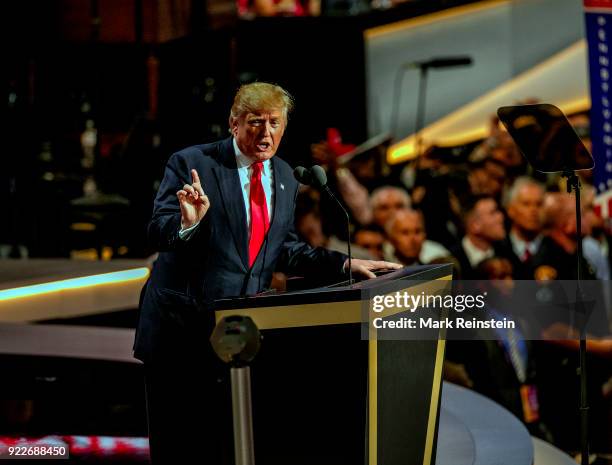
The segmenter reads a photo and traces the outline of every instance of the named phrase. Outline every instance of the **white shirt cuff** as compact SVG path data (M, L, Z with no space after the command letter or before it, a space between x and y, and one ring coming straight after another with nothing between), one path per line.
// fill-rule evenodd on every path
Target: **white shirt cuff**
M199 222L194 225L190 227L185 229L181 229L178 234L180 239L185 241L189 240L191 236L192 236L199 224Z

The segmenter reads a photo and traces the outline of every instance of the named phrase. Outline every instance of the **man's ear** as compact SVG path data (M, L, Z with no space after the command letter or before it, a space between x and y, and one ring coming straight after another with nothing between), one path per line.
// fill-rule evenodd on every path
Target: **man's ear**
M229 121L230 133L235 136L237 135L238 121L238 119L239 118L230 116Z

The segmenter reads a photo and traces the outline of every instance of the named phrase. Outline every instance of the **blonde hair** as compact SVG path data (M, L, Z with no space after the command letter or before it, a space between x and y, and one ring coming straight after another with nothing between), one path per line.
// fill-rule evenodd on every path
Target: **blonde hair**
M289 112L293 109L293 99L290 94L281 87L277 85L263 82L255 82L248 84L242 85L236 93L230 114L230 123L232 118L237 118L247 113L252 112L252 113L264 110L281 109L285 122L287 122Z

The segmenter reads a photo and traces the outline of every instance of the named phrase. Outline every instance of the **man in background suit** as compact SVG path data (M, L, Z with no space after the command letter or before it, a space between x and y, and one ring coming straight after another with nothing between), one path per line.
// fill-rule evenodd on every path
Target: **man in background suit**
M484 195L470 197L463 209L465 235L461 241L449 250L457 260L460 267L460 278L465 280L477 279L476 267L484 260L497 256L506 256L510 253L500 244L506 237L503 214L499 209L496 200L492 197Z
M276 269L303 275L315 274L331 281L346 279L347 256L343 254L309 246L298 239L294 229L294 209L298 186L290 166L275 155L284 133L292 101L288 93L278 86L265 83L253 83L241 87L235 97L229 120L231 137L211 144L190 147L174 154L169 160L155 201L153 216L149 226L149 236L160 252L143 294L135 345L135 357L144 360L150 445L152 463L202 463L221 464L231 461L231 408L229 404L229 388L223 379L226 371L213 354L208 339L214 326L212 304L215 299L256 294L267 288ZM395 264L354 259L352 263L353 272L371 278L375 269L401 267Z
M533 279L530 269L535 257L541 253L543 218L543 208L545 191L544 187L536 181L526 176L517 178L508 192L505 204L510 222L510 228L507 240L505 242L505 248L509 253L508 257L511 261L513 266L515 279Z

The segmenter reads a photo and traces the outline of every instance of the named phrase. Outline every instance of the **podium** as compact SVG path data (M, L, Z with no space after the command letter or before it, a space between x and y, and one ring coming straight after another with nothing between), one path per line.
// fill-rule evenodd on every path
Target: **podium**
M263 334L262 348L251 366L255 452L256 463L304 465L309 464L427 465L434 464L445 342L443 336L421 340L380 340L369 322L373 295L386 295L404 291L412 293L448 293L452 277L452 265L442 264L409 267L349 286L334 286L297 292L215 301L215 317L217 321L231 315L250 316Z

